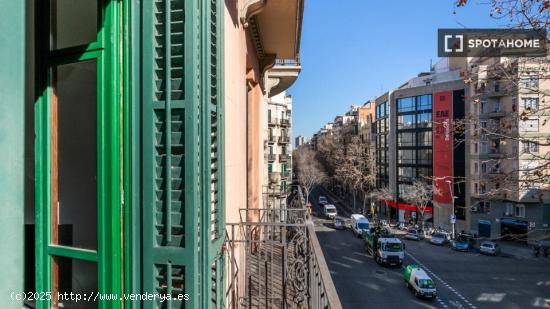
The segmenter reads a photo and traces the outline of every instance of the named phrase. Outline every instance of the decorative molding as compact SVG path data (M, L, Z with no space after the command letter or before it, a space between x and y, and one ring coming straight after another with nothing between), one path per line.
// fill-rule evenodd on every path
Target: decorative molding
M268 0L243 0L243 4L241 9L240 12L240 18L244 28L248 28L250 19L254 16L258 14L265 8L267 1Z

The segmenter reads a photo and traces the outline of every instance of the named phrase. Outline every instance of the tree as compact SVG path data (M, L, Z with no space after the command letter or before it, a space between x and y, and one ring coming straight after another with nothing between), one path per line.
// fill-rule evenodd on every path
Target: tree
M421 222L422 229L424 229L424 221L425 213L429 204L431 203L433 195L438 193L431 182L425 181L427 180L415 179L412 184L408 186L406 192L401 197L407 202L413 204L417 206L417 212L420 218Z
M373 187L376 179L373 158L369 158L369 153L364 144L361 143L358 136L352 136L349 140L341 149L342 150L338 157L341 160L336 169L336 178L351 188L353 192L354 203L353 207L356 208L356 191L363 193L363 210L365 210L365 204L368 197L368 194Z
M381 187L371 192L371 196L372 198L377 200L381 200L385 203L386 209L390 210L389 209L389 201L393 200L394 196L393 192L391 191L390 187Z
M296 171L297 179L300 185L304 188L306 195L306 204L309 200L309 195L314 188L321 183L322 183L326 176L321 167L319 163L315 157L315 152L307 147L300 147L294 151L293 158L294 156L294 167Z

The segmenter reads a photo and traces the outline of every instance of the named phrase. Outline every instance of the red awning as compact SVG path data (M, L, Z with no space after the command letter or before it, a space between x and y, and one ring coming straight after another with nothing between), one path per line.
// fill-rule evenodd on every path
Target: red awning
M397 203L396 201L390 200L385 200L381 199L381 201L383 201L387 203L387 205L393 208L397 208L402 210L413 211L417 211L419 207L417 205L402 203ZM433 213L433 207L429 206L427 206L424 213L430 214Z

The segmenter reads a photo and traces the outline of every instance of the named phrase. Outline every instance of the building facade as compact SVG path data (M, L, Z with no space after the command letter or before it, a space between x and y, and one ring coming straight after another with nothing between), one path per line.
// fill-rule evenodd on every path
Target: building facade
M548 108L550 81L548 71L549 66L547 58L525 58L521 59L493 58L475 58L469 60L471 70L468 105L475 120L470 123L469 138L469 165L466 181L471 185L466 189L471 213L470 230L486 238L507 238L533 241L549 235L550 213L550 199L548 183L548 164L550 149L547 142L550 135Z
M267 162L265 166L266 172L264 180L264 193L277 197L269 201L275 205L266 204L267 208L276 207L284 208L286 205L286 198L288 194L292 180L292 148L291 144L292 126L292 97L283 92L268 99L268 132L266 141L267 143Z

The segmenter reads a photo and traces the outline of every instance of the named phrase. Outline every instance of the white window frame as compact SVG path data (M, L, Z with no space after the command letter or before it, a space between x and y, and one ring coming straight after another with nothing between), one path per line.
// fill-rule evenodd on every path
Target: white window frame
M539 130L539 120L538 118L530 117L528 119L524 120L520 120L520 128L525 132L538 132Z
M514 207L514 216L517 217L525 218L525 205L521 204L516 204Z
M539 102L540 102L538 97L522 97L522 104L524 109L530 108L531 111L537 111L539 107Z

